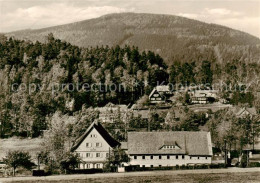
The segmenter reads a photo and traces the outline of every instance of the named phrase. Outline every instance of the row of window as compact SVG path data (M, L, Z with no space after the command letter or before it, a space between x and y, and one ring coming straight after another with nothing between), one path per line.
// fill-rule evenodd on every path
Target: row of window
M151 98L151 100L162 100L162 98Z
M102 153L86 153L86 156L85 157L88 158L94 158L92 157L101 158L102 157ZM83 156L84 158L84 153L80 154L81 153L78 153L79 157L81 155L82 158ZM109 153L106 153L106 157L109 157Z
M165 145L161 148L164 149L181 149L177 146L173 145Z
M101 164L97 163L98 164L92 164L86 163L88 164L83 163L82 166L83 169L98 168L102 168ZM78 164L77 168L80 168L80 165Z
M151 154L150 158L148 157L150 156L146 156L144 155L143 154L142 159L155 159L154 158L153 154L152 156ZM185 155L175 155L175 160L176 159L179 159L179 156L181 156L181 159L185 159ZM171 157L174 157L173 155L167 155L167 159L171 159ZM158 159L162 159L162 156L160 155L158 155ZM196 157L194 157L190 156L190 159L192 159L196 158ZM134 159L137 159L137 156L134 156ZM200 159L200 157L197 157L198 158L196 159ZM207 157L204 158L207 159Z
M95 146L96 147L102 147L102 143L98 142L97 143L93 143ZM87 143L86 142L86 147L92 147L92 143Z

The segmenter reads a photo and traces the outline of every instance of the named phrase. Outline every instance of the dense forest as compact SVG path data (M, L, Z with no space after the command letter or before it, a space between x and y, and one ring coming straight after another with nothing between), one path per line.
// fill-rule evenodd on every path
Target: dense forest
M259 67L258 63L247 63L246 60L239 61L235 60L223 63L218 63L211 60L205 60L200 62L195 60L188 60L185 63L176 61L171 66L167 66L162 57L154 52L148 51L139 51L138 47L132 46L102 46L82 48L54 38L53 34L49 34L45 39L44 43L38 41L34 42L6 37L2 35L0 38L0 99L1 137L13 135L37 137L41 131L48 128L48 124L47 119L57 111L71 115L76 112L81 113L83 107L86 108L99 106L103 106L109 102L117 104L126 104L133 103L145 94L148 95L155 85L168 83L188 85L193 84L209 84L212 86L220 81L230 84L233 88L238 84L256 80L259 76ZM232 104L247 103L250 105L259 106L259 100L256 95L259 89L257 84L252 83L247 91L237 92L233 92ZM68 109L65 105L74 100L73 109ZM227 93L223 92L223 97L229 96Z

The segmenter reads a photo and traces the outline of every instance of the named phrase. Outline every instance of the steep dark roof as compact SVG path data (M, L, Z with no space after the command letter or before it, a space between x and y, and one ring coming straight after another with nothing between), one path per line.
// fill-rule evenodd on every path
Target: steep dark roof
M212 156L212 147L210 133L206 132L194 132L181 131L177 132L128 132L128 153L131 154L177 154L198 155L203 155ZM174 144L178 144L179 149L161 149L162 146L168 144L168 142L174 142Z
M72 151L76 150L83 141L89 134L94 128L99 132L99 133L112 148L116 147L117 146L121 144L113 138L105 129L99 122L93 122L82 136L77 139L75 143L71 149L71 151Z

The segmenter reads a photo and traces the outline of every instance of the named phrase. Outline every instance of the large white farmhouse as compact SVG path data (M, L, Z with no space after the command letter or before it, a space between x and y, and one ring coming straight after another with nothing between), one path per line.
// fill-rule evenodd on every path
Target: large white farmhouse
M138 165L141 167L160 167L181 165L196 164L211 164L212 155L212 150L211 137L209 132L194 132L181 131L177 132L129 132L128 135L127 150L129 155L131 159L129 165Z
M76 142L72 148L72 151L77 153L81 158L83 160L81 164L80 162L79 168L82 169L89 169L93 168L102 169L104 165L104 164L112 151L112 149L120 145L121 144L114 139L113 139L109 133L105 130L101 124L97 122L93 122L87 130Z

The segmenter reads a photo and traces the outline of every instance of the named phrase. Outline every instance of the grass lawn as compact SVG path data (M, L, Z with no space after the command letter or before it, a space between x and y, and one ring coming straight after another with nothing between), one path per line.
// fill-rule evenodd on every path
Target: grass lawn
M212 174L185 174L187 175L179 174L172 175L144 176L134 176L116 177L106 178L108 177L92 178L81 179L67 180L62 180L62 176L59 180L49 180L25 181L14 181L12 182L21 183L25 182L27 183L31 183L35 182L39 183L43 183L47 182L48 183L52 182L56 183L60 182L65 183L69 183L73 182L78 183L86 183L84 182L93 183L133 183L137 182L144 183L153 182L157 183L162 182L173 182L188 183L192 182L207 183L219 183L223 182L234 183L242 183L240 182L249 183L256 183L260 181L260 177L259 172L252 172L250 173L234 173Z
M30 154L34 156L37 151L38 153L41 149L41 144L43 141L43 139L41 138L34 138L30 139L26 138L27 139L22 139L15 137L11 137L13 138L4 139L0 139L0 160L4 157L5 157L8 151L21 150L30 152Z

